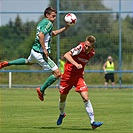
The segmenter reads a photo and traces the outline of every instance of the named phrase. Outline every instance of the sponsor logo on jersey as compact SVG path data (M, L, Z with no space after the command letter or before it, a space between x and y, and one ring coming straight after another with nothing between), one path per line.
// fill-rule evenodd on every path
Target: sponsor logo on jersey
M78 60L82 62L87 63L88 61L88 60L78 57Z

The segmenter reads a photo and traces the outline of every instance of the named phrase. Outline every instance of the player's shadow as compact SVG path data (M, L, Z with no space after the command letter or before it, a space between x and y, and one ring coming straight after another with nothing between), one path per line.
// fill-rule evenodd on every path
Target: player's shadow
M75 126L71 127L53 127L47 126L45 127L35 127L33 128L42 129L59 129L59 128L63 130L84 130L85 131L92 130L92 128L84 128Z
M60 127L34 127L32 128L41 129L55 129Z
M72 127L61 127L61 129L66 130L84 130L85 131L92 130L92 128L86 128L74 126Z

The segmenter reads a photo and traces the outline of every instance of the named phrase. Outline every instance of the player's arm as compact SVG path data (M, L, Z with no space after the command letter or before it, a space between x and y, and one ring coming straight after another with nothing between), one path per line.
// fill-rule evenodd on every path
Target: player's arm
M77 69L81 69L82 67L82 65L77 63L72 57L72 54L70 50L69 52L67 52L64 56L66 59L67 60L72 64L75 66L76 66Z
M44 42L44 38L45 36L41 31L38 36L39 36L39 40L42 47L46 56L47 58L48 56L48 50L47 52Z
M57 30L52 31L52 35L55 36L67 30L70 26L66 25L66 26Z
M103 66L103 69L106 75L106 70L107 62L105 62Z

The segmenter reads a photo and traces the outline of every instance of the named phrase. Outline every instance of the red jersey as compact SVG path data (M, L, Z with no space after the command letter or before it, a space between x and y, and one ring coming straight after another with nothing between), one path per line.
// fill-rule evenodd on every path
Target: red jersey
M68 60L65 64L64 74L63 75L68 78L73 77L82 77L85 65L88 63L89 59L93 57L95 55L95 51L94 48L88 53L85 52L84 42L81 42L79 45L74 48L73 47L70 51L72 54L73 59L79 64L82 64L83 67L81 69L77 69L73 64L71 64Z

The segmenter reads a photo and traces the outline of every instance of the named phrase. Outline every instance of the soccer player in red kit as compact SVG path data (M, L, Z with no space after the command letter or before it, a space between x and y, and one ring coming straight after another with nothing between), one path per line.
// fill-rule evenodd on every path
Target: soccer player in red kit
M60 114L58 119L57 121L57 125L61 125L64 117L66 116L65 110L66 100L67 96L69 92L72 88L73 86L75 87L75 91L79 93L82 98L85 105L85 108L89 118L90 118L90 122L93 129L94 129L101 126L104 123L102 122L98 122L94 121L94 114L92 105L89 98L88 97L88 89L83 77L84 69L85 66L89 60L91 58L95 55L94 44L96 41L95 37L93 36L88 36L85 41L80 43L79 45L74 48L73 48L68 52L64 54L64 58L65 57L67 61L65 64L64 74L62 75L60 83L60 89L59 87L60 92L60 96L59 105Z

